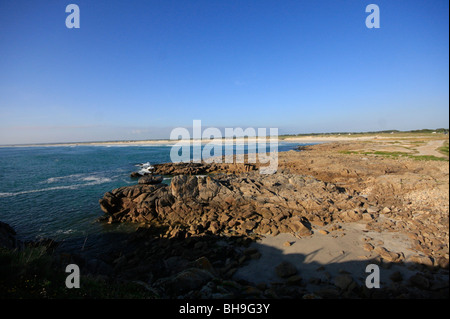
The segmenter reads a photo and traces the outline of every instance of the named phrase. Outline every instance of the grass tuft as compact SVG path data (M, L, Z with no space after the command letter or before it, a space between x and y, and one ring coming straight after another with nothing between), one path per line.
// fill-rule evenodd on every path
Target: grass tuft
M340 151L340 153L345 154L373 155L386 157L389 158L397 158L401 157L413 159L419 161L449 161L449 159L447 158L442 157L438 157L431 155L416 155L404 152L395 152L377 151L367 152L369 151L364 152L350 151ZM448 145L447 147L447 153L448 151Z

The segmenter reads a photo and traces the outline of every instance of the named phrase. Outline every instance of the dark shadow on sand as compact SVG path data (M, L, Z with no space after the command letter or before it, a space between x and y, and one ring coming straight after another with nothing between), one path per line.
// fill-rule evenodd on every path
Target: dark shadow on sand
M89 243L83 250L66 252L61 249L54 251L61 265L75 262L80 268L82 274L113 281L129 281L138 282L155 291L158 297L166 299L181 298L185 299L244 298L277 298L281 299L308 298L445 298L449 297L448 269L434 269L421 265L412 263L392 264L375 260L342 262L338 259L325 265L307 261L311 259L311 254L319 254L319 249L307 255L299 254L286 254L275 248L266 246L251 238L242 236L227 237L208 235L184 238L186 233L181 232L176 238L162 238L159 234L164 233L164 229L152 228L139 228L135 233L124 233L112 232L89 237ZM364 283L370 273L366 272L367 264L378 264L380 271L380 289L368 289ZM296 268L297 274L281 278L275 271L276 266L284 261L291 263ZM83 238L76 238L71 240L81 243Z

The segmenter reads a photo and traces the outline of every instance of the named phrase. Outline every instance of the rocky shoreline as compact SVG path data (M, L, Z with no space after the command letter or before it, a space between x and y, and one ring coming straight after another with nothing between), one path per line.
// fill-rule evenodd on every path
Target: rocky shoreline
M161 296L168 298L238 298L247 297L270 298L297 298L438 297L448 297L448 206L439 202L429 203L437 193L442 197L442 182L432 186L429 178L424 178L424 165L409 161L394 160L387 162L385 158L350 157L335 152L343 147L343 143L333 143L326 145L309 146L302 153L288 152L281 154L279 172L272 175L259 175L258 165L189 163L156 165L153 174L172 176L170 185L155 182L155 177L142 177L136 185L121 187L105 194L99 204L106 215L101 219L110 223L123 222L141 223L138 233L146 248L136 250L125 260L152 260L157 250L158 260L163 260L166 271L145 282ZM342 226L353 223L361 224L365 230L361 232L394 233L405 234L412 242L409 252L389 250L380 240L374 243L373 238L365 236L360 244L369 255L360 264L375 263L387 269L397 264L414 273L406 278L398 271L391 275L390 284L383 289L371 290L344 270L326 279L302 278L301 266L280 260L279 265L271 270L279 276L277 281L255 283L233 277L236 271L260 258L261 254L253 244L266 237L289 234L298 239L320 235L336 237L346 236ZM427 163L435 174L446 167L435 163ZM426 189L420 201L410 195ZM169 242L170 249L162 249L159 244L154 247L155 243ZM319 289L310 290L310 282L319 282ZM359 163L347 166L343 159ZM302 161L303 166L296 164L293 158ZM327 166L318 175L321 165ZM334 171L336 166L340 167L338 175ZM370 183L371 192L366 191ZM172 243L179 249L171 248Z
M366 142L343 142L309 146L300 152L291 151L279 154L279 171L271 175L259 175L259 164L171 163L155 165L151 175L131 174L139 179L135 185L121 187L108 192L98 201L105 215L98 219L105 223L126 223L138 226L134 233L105 235L112 246L107 250L95 255L61 253L58 258L60 264L77 263L85 274L104 282L131 282L142 287L155 298L217 299L248 298L314 299L323 298L449 298L448 276L449 256L448 162L422 162L405 159L349 154L367 146ZM364 269L369 264L377 264L384 275L381 289L368 289L364 282ZM2 224L0 230L1 246L13 245L16 239L12 229ZM167 184L164 177L172 179Z
M142 177L137 185L119 188L105 194L100 203L102 210L107 214L108 222L142 222L150 225L154 222L185 231L190 235L196 235L207 233L214 235L276 235L280 233L291 233L297 236L308 236L312 234L313 225L324 226L334 221L349 220L353 221L362 219L370 222L374 218L366 209L372 210L366 198L356 195L351 195L334 184L322 182L312 177L290 174L261 175L256 172L237 175L220 174L212 176L177 175L173 177L170 184L143 184L146 177Z

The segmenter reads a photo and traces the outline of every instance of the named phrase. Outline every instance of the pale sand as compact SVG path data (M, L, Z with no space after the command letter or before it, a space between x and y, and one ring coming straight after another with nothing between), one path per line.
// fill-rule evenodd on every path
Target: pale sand
M129 141L110 141L88 142L58 143L27 144L13 145L0 145L0 147L28 147L35 146L39 147L56 146L150 146L173 145L177 143L182 144L188 144L195 140L176 140L164 139L162 140L151 140ZM333 136L314 136L292 137L278 139L278 142L295 142L307 144L310 143L332 142L362 140L367 140L378 139L374 136L354 137L346 135L339 136L335 135ZM241 137L236 139L226 138L216 140L220 143L239 143L241 144L250 142L255 143L259 142L257 137ZM211 141L203 138L200 143L205 144L210 143ZM267 143L271 140L269 137Z
M42 147L65 146L159 146L179 144L187 144L192 143L192 140L170 140L153 140L131 141L126 141L84 142L62 143L53 143L31 144L4 145L0 145L0 147ZM373 137L340 137L336 136L330 137L320 137L309 136L305 137L298 137L278 139L278 142L297 142L301 144L328 142L334 142L358 140L370 140L375 138ZM257 138L238 138L233 140L229 137L224 139L218 139L217 142L220 143L231 144L235 143L242 144L250 142L255 143L259 142ZM203 138L200 143L205 144L211 143L211 141ZM271 139L267 139L267 143L269 143Z
M419 146L416 147L416 151L418 152L418 155L429 155L439 157L443 157L443 154L438 151L438 147L439 148L445 145L446 140L432 140L427 143L427 144Z
M205 139L199 140L153 140L131 141L116 141L94 142L84 142L62 143L29 144L7 145L0 145L0 147L41 147L64 146L159 146L179 144L180 145L184 145L192 143L200 142L203 144L207 144L212 142L219 144L223 143L226 144L242 144L250 142L253 143L263 142L266 140L266 143L270 143L271 138L259 140L256 138L251 137L249 138L239 138L233 139L229 138L221 139L217 139L217 141L213 141ZM272 140L282 141L272 137Z
M278 143L287 142L303 144L315 143L361 141L392 140L405 139L423 139L428 140L433 139L448 140L448 136L442 137L441 134L433 136L433 135L424 136L418 135L409 135L405 134L401 135L362 135L342 134L340 135L335 135L325 136L321 135L317 136L303 136L279 138ZM59 143L26 144L10 145L0 145L0 147L28 147L35 146L39 147L54 146L150 146L173 145L177 143L182 144L189 144L194 140L177 140L163 139L161 140L150 140L128 141L109 141L87 142ZM250 142L255 143L259 142L257 137L240 137L234 139L228 138L218 139L216 142L230 144L235 143L242 144ZM203 138L200 143L205 144L211 143L211 141ZM268 143L275 138L267 138L267 143Z
M28 144L6 145L0 145L0 147L49 147L72 146L146 146L144 145L153 146L160 146L170 144L175 144L177 141L165 140L149 140L147 141L122 141L100 142L84 142L62 143L56 143L34 144Z
M365 231L365 223L346 223L341 224L343 231L335 231L325 235L315 231L313 235L299 239L289 234L280 234L276 236L268 236L257 242L253 243L251 247L257 248L261 254L261 258L250 261L246 266L239 268L235 274L233 279L242 279L255 284L264 283L282 282L284 280L277 276L275 269L277 265L284 261L290 262L298 268L298 275L302 277L302 281L311 290L324 288L307 282L312 278L319 278L323 281L333 282L333 278L338 275L347 272L360 284L364 284L367 275L365 271L366 267L377 254L363 250L364 238L370 238L372 243L383 241L379 245L393 252L403 253L406 260L415 253L410 248L409 238L403 234L391 232L380 233L372 231ZM381 284L390 285L389 276L396 271L400 271L406 279L416 273L405 266L395 265L388 269L380 267L380 274ZM284 242L291 242L291 246L285 247Z
M339 135L334 135L332 136L312 136L292 137L284 138L283 141L290 142L306 143L329 142L333 142L354 141L358 141L371 140L380 138L381 137L373 136L363 136Z

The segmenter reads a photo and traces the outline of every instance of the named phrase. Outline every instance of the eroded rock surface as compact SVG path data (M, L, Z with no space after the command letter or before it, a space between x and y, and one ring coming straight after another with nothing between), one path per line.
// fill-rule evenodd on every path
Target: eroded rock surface
M311 177L287 174L261 175L257 173L248 173L239 175L224 175L200 177L181 175L173 177L170 185L136 185L119 188L107 193L100 201L101 209L108 214L110 222L122 222L127 221L165 224L173 227L187 228L192 235L207 231L213 234L223 233L228 234L236 233L241 234L253 233L262 234L292 233L299 236L307 236L312 234L312 224L324 225L336 220L358 220L365 214L369 206L365 197L349 195L343 190L330 183L323 182Z

